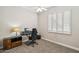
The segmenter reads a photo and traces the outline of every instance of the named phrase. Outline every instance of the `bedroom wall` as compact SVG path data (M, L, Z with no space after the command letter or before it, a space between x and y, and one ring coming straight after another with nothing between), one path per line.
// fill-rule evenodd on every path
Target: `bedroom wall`
M39 21L38 19L39 23L39 30L41 34L43 37L44 38L50 41L52 41L63 44L64 45L76 48L78 48L79 51L79 7L74 6L76 7L71 6L73 7L69 6L68 7L66 6L60 6L58 7L53 7L55 8L52 7L51 9L46 12L42 13L39 14ZM72 34L70 35L57 33L50 32L52 33L48 32L47 28L48 30L48 23L47 25L48 21L47 23L48 18L47 18L49 13L56 12L62 12L66 10L72 10Z
M26 27L29 28L31 30L33 28L37 28L38 27L37 24L37 14L26 9L18 6L19 7L11 6L13 7L9 6L0 6L0 41L3 37L8 36L12 33L10 33L10 28L11 30L12 26L19 26L21 30L24 30L22 29Z

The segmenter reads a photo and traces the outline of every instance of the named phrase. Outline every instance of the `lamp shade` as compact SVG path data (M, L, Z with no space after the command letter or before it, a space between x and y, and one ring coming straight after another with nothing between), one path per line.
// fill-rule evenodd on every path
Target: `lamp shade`
M12 32L20 32L20 31L19 27L13 27L11 31Z

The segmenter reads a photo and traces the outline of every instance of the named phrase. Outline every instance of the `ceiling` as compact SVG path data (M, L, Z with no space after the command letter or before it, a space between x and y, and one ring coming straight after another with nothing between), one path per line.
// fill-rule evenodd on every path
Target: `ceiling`
M40 7L47 8L45 9L49 9L53 6L22 6L22 8L24 8L32 12L36 12L36 10Z

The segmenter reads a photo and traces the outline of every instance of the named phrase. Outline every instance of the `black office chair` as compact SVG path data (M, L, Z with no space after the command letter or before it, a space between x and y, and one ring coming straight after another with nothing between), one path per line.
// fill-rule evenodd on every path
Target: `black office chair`
M30 45L32 45L33 48L35 43L36 44L38 45L38 43L36 42L37 36L37 32L36 28L33 28L32 31L31 35L31 39L24 43L29 46Z

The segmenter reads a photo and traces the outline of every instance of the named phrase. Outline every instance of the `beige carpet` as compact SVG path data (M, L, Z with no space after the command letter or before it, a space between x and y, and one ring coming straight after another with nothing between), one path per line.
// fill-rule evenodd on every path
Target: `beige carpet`
M33 46L35 47L25 45L24 43L20 46L7 50L3 51L0 52L7 53L78 53L78 51L73 50L59 45L46 41L41 39L42 40L37 40L38 44L38 45Z

